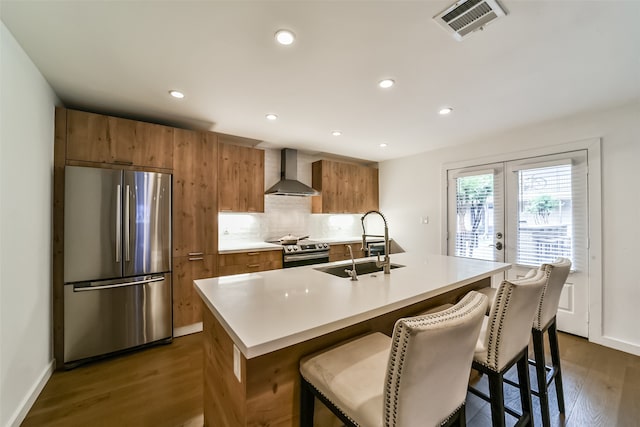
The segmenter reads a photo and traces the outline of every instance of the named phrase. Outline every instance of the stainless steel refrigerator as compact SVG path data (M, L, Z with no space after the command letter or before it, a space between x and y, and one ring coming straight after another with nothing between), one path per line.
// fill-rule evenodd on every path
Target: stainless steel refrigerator
M65 167L64 280L64 364L69 367L83 360L159 341L172 340L171 245L171 174L70 166Z

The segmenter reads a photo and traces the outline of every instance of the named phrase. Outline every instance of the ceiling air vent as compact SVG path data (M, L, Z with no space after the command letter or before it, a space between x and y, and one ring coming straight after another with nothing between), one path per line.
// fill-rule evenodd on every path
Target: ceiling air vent
M473 32L482 28L493 20L506 15L506 11L498 4L496 0L459 0L432 18L457 40L460 41Z

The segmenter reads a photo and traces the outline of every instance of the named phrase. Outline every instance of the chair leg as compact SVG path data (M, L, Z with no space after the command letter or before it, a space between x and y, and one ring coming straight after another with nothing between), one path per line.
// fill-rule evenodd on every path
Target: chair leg
M466 405L464 405L460 408L458 416L458 426L461 427L466 427L466 408L465 410Z
M309 384L301 377L300 392L300 427L313 427L314 417L314 409L315 397L313 393L310 389Z
M522 414L523 419L528 419L527 425L533 426L533 416L531 395L529 375L528 358L527 350L525 349L517 363L518 378L520 395L521 400Z
M490 399L492 423L493 427L505 427L505 407L504 402L503 379L503 374L495 372L488 372L487 375L489 382Z
M532 329L535 364L538 389L538 395L540 402L540 408L542 416L542 421L543 427L549 427L550 425L549 403L546 376L546 365L544 351L544 332L536 329Z
M557 397L559 412L564 414L565 410L563 388L561 369L561 364L558 343L557 330L555 317L548 329L549 338L552 363L555 373L555 379L554 379Z

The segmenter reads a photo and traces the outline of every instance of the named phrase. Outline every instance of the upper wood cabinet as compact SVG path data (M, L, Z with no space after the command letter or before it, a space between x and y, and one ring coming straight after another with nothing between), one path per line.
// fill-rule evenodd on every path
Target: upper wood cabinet
M222 143L223 139L219 136L218 165L218 205L219 211L243 212L264 212L264 151L248 147Z
M312 200L312 213L362 213L379 208L378 185L378 169L355 164L324 160L312 163L312 187L321 192L321 196L314 196Z
M114 164L142 166L169 169L173 168L173 150L172 146L174 129L166 126L125 119L73 110L67 110L67 159L81 161Z
M173 219L173 257L200 256L204 254L213 254L217 252L217 206L216 202L217 194L217 136L213 133L175 129L174 134Z

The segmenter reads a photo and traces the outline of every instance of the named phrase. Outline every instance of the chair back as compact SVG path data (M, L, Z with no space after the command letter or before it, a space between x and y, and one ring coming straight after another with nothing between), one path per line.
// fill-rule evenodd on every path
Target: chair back
M497 290L496 295L487 322L487 329L484 339L483 350L480 354L476 353L475 360L498 373L524 349L528 346L531 328L543 287L546 282L546 274L541 270L537 270L534 276L517 280L503 281Z
M542 294L534 320L533 327L538 330L543 330L556 315L557 312L562 289L570 272L571 262L568 258L558 258L553 263L547 264L543 264L539 269L545 272L547 278L546 283L543 288Z
M473 354L488 302L487 297L479 293L472 291L462 298L459 303L443 311L415 317L400 319L395 323L384 389L384 425L397 427L418 425L431 426L439 425L465 402Z

